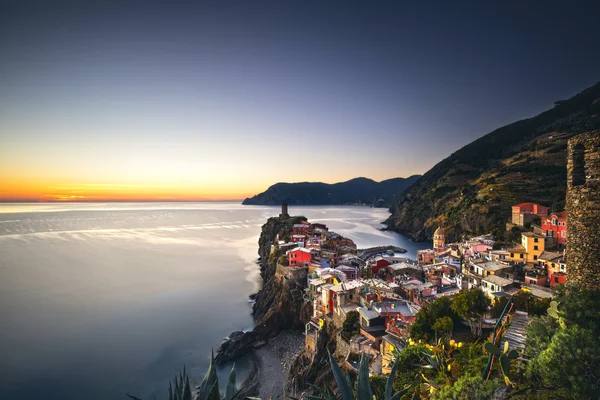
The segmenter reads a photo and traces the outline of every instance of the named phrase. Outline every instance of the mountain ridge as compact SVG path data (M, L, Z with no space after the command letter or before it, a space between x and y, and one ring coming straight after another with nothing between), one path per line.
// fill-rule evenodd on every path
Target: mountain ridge
M439 226L445 228L447 239L458 240L464 234L476 234L493 231L499 237L510 214L510 205L526 201L533 201L549 206L555 211L561 211L564 207L564 196L566 189L566 147L568 139L578 134L600 129L600 82L568 99L555 102L554 107L535 116L512 123L497 129L462 147L427 171L417 182L404 192L398 201L390 208L391 216L386 222L389 229L410 235L414 240L426 240L431 238L434 230Z
M406 178L391 178L378 182L366 177L357 177L347 181L330 184L319 182L279 182L270 186L267 190L243 201L242 205L278 205L284 203L292 205L337 205L363 203L372 204L378 204L378 199L383 198L381 205L391 205L400 195L407 188L420 178L420 175L413 175Z

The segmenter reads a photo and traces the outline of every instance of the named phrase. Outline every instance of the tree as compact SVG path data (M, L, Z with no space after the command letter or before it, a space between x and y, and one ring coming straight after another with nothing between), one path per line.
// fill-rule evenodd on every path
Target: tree
M410 330L411 339L420 340L430 340L434 335L435 331L433 326L439 318L445 317L449 317L452 322L459 322L459 316L451 309L451 299L447 297L441 297L426 305L416 314L415 319L411 325Z
M600 351L598 347L598 339L590 329L584 329L577 325L573 325L556 331L546 349L539 353L527 366L526 377L535 381L537 377L543 384L550 387L567 388L573 398L591 398L600 392Z
M360 314L356 311L350 311L347 315L345 320L343 323L342 331L342 335L347 339L349 339L358 334L360 330Z
M454 312L469 323L473 336L479 338L482 334L482 325L484 317L490 304L490 299L480 290L476 288L468 290L464 290L458 293L452 300L451 307Z
M437 340L437 335L439 332L440 336L450 339L453 329L453 320L449 317L441 317L436 319L435 323L433 324L432 328L436 333L436 342Z

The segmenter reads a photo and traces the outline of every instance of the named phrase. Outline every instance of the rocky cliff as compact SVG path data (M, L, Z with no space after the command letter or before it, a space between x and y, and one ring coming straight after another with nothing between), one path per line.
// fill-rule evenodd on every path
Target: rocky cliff
M222 363L240 356L251 350L255 346L277 335L281 330L293 328L301 328L308 320L312 312L310 304L306 304L303 300L305 277L300 276L296 279L284 280L277 277L275 273L278 259L284 252L272 247L278 236L282 237L291 234L293 224L305 221L306 217L272 217L263 225L259 241L259 253L261 264L261 276L263 280L263 288L256 294L253 309L253 315L256 322L255 328L250 332L235 332L230 335L230 339L222 344L218 351L216 362Z
M600 129L600 82L569 99L556 102L555 107L535 117L510 124L486 135L457 151L436 165L404 192L400 199L390 210L392 215L386 222L390 229L408 234L417 240L431 239L434 230L439 226L444 227L447 240L458 240L462 234L476 234L495 231L499 235L509 218L511 210L510 206L522 202L531 201L550 206L553 211L563 211L566 188L566 151L568 139L580 133Z

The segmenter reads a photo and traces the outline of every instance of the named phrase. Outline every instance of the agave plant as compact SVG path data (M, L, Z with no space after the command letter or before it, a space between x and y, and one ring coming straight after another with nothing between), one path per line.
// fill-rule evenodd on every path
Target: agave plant
M498 358L499 362L504 378L506 384L510 386L511 382L508 376L510 371L510 361L518 358L518 354L516 350L513 349L509 351L509 343L505 341L504 347L502 351L494 344L490 342L486 342L484 345L485 350L489 353L493 355Z
M352 385L348 376L343 374L339 365L335 358L328 352L333 374L342 398L342 400L374 400L369 378L369 364L368 359L363 353L359 365L357 383L357 390L356 397L352 387ZM394 377L395 377L398 365L397 360L393 366L390 374L386 382L385 394L383 400L399 400L403 395L407 393L410 387L406 387L399 392L392 394ZM319 396L319 399L324 398Z
M197 393L194 399L185 367L182 372L169 383L169 395L168 400L234 400L240 393L236 386L236 379L235 366L234 364L229 375L225 397L221 399L218 378L214 358L214 353L211 353L211 358L209 367L203 379L197 388ZM143 400L135 396L125 393L128 397L134 400Z

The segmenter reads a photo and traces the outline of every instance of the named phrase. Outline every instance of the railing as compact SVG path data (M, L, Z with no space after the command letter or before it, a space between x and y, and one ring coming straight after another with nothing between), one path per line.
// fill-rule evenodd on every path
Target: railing
M508 301L503 310L501 314L497 320L492 335L492 343L497 344L496 342L499 337L498 333L503 327L506 321L505 319L506 315L512 308L512 301L513 297L511 296ZM487 364L484 370L482 378L487 381L491 372L492 367L494 359L494 354L489 354Z

